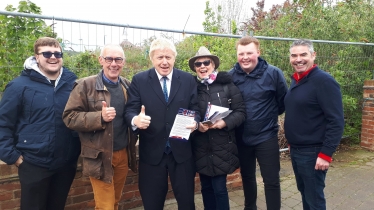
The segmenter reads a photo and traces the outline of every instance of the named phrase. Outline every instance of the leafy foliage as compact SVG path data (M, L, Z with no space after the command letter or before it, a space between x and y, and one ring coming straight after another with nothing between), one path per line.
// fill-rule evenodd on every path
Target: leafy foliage
M2 46L0 49L0 92L4 89L6 84L12 79L20 74L21 70L19 67L23 65L24 60L32 54L34 41L38 38L43 36L56 37L51 28L47 26L43 20L34 18L7 16L0 16L0 45ZM41 14L41 9L29 0L25 1L20 1L17 9L11 5L8 5L4 10L13 12L14 11L26 13Z
M247 21L248 30L253 30L257 36L263 36L305 38L315 40L329 40L353 42L374 42L374 29L373 16L374 6L372 0L354 0L337 2L318 0L299 0L292 2L287 0L281 5L274 5L269 12L263 11L263 6L264 0L257 2L257 8L252 8L254 15L251 19ZM373 78L374 63L368 56L373 56L374 52L374 46L314 43L317 54L317 62L320 67L330 73L341 85L346 122L345 131L345 136L353 136L360 132L361 126L362 85L364 80ZM288 54L288 45L281 46L274 41L266 41L262 46L263 54L270 62L284 70L287 74L291 74L292 70L285 62L281 62L279 58ZM359 138L354 138L353 142L357 143Z
M223 32L222 25L222 17L220 13L222 9L221 5L220 7L219 5L217 9L218 10L217 15L210 6L210 2L208 1L206 1L206 8L204 11L204 13L206 17L204 22L202 23L204 28L204 31L209 32L217 33L221 33Z
M374 43L374 6L372 0L354 0L333 2L329 0L287 0L281 5L275 5L268 11L264 10L264 0L259 0L255 8L251 8L253 14L251 18L244 21L226 17L225 14L234 14L225 12L226 7L223 3L216 8L212 8L209 1L206 2L204 27L204 32L227 33L238 34L242 29L248 32L254 32L255 36L260 36L292 38L305 38L315 40L329 40L353 42ZM362 86L364 80L373 78L374 60L374 47L361 45L329 44L315 42L314 46L317 53L316 63L323 69L330 73L341 84L346 122L345 135L350 136L360 132L361 121ZM10 80L19 75L22 66L25 59L33 54L33 43L38 38L44 36L56 37L51 27L46 25L43 20L35 18L18 17L1 15L0 23L0 93ZM176 44L178 55L174 66L194 74L189 68L188 60L195 55L200 46L206 46L211 52L219 57L221 62L219 70L224 71L230 70L236 61L235 38L227 38L198 35L193 35ZM64 65L75 72L79 78L95 74L101 69L98 59L100 54L100 49L82 52L64 51ZM260 39L261 47L261 56L270 63L282 69L288 82L293 71L289 63L288 52L291 41ZM123 73L130 80L135 73L152 67L148 56L150 43L156 38L154 36L144 40L142 47L130 45L123 45L126 56L126 63ZM41 14L41 9L30 1L20 1L17 9L11 5L6 7L6 11L14 11L26 13ZM230 19L231 26L229 31L223 22ZM171 37L165 37L173 41ZM353 142L358 141L356 137ZM239 23L243 27L238 27Z

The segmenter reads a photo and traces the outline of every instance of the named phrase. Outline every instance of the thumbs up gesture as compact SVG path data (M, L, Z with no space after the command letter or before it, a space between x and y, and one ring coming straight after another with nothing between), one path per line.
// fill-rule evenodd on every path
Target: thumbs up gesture
M134 123L137 127L139 129L147 129L150 123L151 117L147 115L145 115L145 109L144 105L142 105L141 110L138 116L134 117Z
M115 118L116 114L115 108L113 107L107 107L107 103L104 101L102 101L102 117L105 122L110 122Z

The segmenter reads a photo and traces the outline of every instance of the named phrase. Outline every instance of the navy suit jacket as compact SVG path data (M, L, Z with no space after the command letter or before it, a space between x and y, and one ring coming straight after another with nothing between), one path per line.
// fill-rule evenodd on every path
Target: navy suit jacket
M139 156L140 160L148 164L153 165L159 164L163 156L166 143L179 108L183 108L196 111L195 121L200 123L200 115L198 111L197 94L197 85L194 77L190 74L174 68L172 78L168 102L165 101L161 85L156 73L155 67L146 71L136 74L133 78L128 91L128 101L126 105L126 122L131 124L133 117L138 115L141 109L141 105L145 105L145 114L151 117L151 121L150 126L146 129L137 129L139 132ZM181 163L192 157L191 141L169 139L171 147L176 162Z

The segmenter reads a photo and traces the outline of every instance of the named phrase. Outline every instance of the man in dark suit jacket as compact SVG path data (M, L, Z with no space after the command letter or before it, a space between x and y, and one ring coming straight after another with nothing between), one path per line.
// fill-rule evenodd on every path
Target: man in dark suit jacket
M177 140L168 138L179 108L189 109L194 111L198 110L197 97L197 89L195 80L191 74L174 68L174 64L177 53L174 44L168 40L160 38L153 41L150 47L150 58L154 67L146 71L136 74L133 78L128 92L129 96L129 100L126 106L126 120L133 126L133 130L139 130L139 188L145 210L158 210L163 209L166 196L168 189L168 175L169 175L174 194L178 204L178 209L184 209L188 210L195 209L194 200L194 183L195 169L191 146L191 142L187 140ZM200 114L196 112L194 123L186 126L192 132L197 129Z

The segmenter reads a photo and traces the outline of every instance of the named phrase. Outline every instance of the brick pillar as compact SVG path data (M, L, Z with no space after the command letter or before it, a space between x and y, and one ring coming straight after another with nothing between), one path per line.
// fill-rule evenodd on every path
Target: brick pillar
M364 103L363 101L362 120L361 141L361 147L371 150L374 150L374 80L367 80L369 81L364 81L363 93Z

